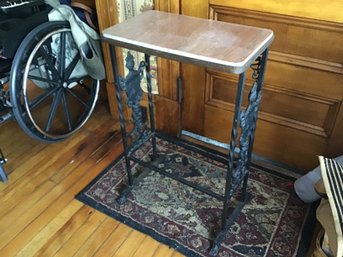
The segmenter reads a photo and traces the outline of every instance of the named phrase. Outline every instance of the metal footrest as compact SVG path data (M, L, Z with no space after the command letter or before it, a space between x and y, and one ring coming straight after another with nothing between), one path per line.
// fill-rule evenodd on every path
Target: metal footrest
M5 182L9 181L8 180L8 177L4 169L3 168L3 163L4 165L7 161L7 160L4 156L0 148L0 181Z

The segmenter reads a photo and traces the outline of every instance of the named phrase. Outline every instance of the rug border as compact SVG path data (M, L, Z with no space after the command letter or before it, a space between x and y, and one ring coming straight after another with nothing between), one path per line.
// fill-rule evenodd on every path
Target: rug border
M189 257L203 257L203 255L200 255L189 249L179 244L177 241L169 239L169 238L161 235L157 232L151 229L147 228L131 219L113 211L105 206L86 196L85 197L85 192L90 188L96 183L97 183L100 178L121 160L124 156L123 152L113 161L101 172L84 188L75 196L76 199L93 208L96 210L101 212L132 228L141 232L151 237L159 242L164 243L167 247L172 248Z
M120 161L123 156L122 154L118 159L113 162L102 172L95 178L91 181L89 185L88 185L75 196L76 199L89 206L93 208L97 211L99 211L118 221L122 223L151 237L161 243L165 244L167 247L172 248L189 257L205 257L202 255L200 255L189 249L183 246L176 241L168 238L168 237L163 236L157 232L144 226L125 216L113 211L105 206L86 196L83 194L99 180L103 173L105 173L110 169L118 162Z
M124 157L124 153L122 153L101 172L85 187L75 196L76 199L105 214L128 226L149 236L161 243L165 244L169 247L174 249L188 257L204 257L204 255L200 255L189 248L183 246L176 241L162 235L152 229L146 227L125 216L115 212L105 206L86 196L85 197L85 192L95 184L98 180ZM303 226L303 230L301 234L295 255L295 257L302 257L307 255L312 237L305 241L310 241L306 243L303 242L307 234L313 234L314 229L314 225L316 221L315 216L315 210L319 203L315 202L308 207L308 212ZM184 147L188 144L194 146L198 147L205 151L207 151L225 158L225 154L216 150L181 139L175 139L166 135L159 134L158 137ZM251 163L252 167L256 168L275 176L295 181L295 178L282 173L275 174L275 171L255 164ZM203 153L200 149L198 153L203 154ZM179 141L182 141L181 145Z

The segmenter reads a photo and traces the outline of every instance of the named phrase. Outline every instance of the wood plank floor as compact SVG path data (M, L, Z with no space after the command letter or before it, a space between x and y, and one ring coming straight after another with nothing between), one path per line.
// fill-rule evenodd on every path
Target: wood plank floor
M183 255L145 235L130 228L74 199L75 195L82 189L113 160L121 153L122 149L119 139L119 127L110 116L105 103L99 103L90 120L78 133L63 142L51 144L42 143L28 137L13 120L1 126L0 141L0 146L8 160L5 169L9 175L9 182L0 184L0 256L4 257L19 256L27 257L34 256L75 256L82 257L86 256L125 257L175 257Z
M99 103L91 118L79 132L70 138L62 142L51 144L46 144L32 139L25 134L13 120L0 127L0 146L9 162L4 167L9 176L9 182L0 184L0 257L20 256L24 257L37 256L85 257L89 256L106 257L179 257L183 255L145 235L93 209L74 199L75 195L80 191L123 151L120 140L119 125L109 114L106 103ZM308 257L312 256L313 246L312 250L308 253Z

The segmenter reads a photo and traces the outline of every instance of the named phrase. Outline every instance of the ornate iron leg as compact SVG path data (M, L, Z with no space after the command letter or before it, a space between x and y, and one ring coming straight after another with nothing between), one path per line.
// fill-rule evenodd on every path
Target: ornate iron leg
M246 71L240 75L238 85L237 96L236 94L235 110L230 142L229 148L228 169L226 179L225 194L225 198L223 210L222 221L222 227L225 227L226 225L228 214L228 210L230 198L232 194L232 181L233 183L232 175L234 171L234 163L235 155L236 141L238 133L239 116L240 116L242 102L246 76Z
M260 57L260 59L257 65L259 66L251 68L254 70L253 77L256 81L257 85L256 91L257 97L261 98L263 83L265 74L266 64L268 57L269 50L267 48ZM248 165L250 165L252 150L254 142L254 139L256 127L256 122L258 118L258 114L259 106L260 105L256 106L256 113L254 117L254 120L250 138L250 142L248 154ZM260 99L257 100L260 101Z
M153 147L152 161L155 161L157 157L156 141L155 132L154 112L153 108L152 93L151 77L150 68L150 56L146 54L145 53L146 72L147 85L148 93L149 108L150 124L150 128L153 134L152 139L152 149Z
M117 100L117 104L119 113L119 117L121 130L123 145L125 158L126 168L128 179L129 186L132 186L133 184L132 171L131 173L130 161L128 157L128 147L125 122L123 111L122 95L122 90L120 84L120 78L118 69L117 65L117 61L115 49L113 46L110 46L110 49L115 78L116 96ZM118 202L121 203L125 202L126 198L127 197L122 197L118 199Z
M210 254L213 256L217 255L220 245L224 239L229 228L229 227L234 221L236 217L239 213L243 206L242 206L231 214L231 219L228 219L228 211L230 200L232 196L233 188L232 184L233 180L234 164L235 155L236 141L238 133L239 117L240 115L244 89L246 76L246 72L239 75L238 87L235 104L235 110L232 129L231 133L231 137L229 146L228 167L226 177L225 192L223 208L222 217L222 221L221 230L214 241Z
M256 125L261 97L263 83L267 57L268 57L268 49L266 49L261 56L257 58L256 62L251 65L253 72L253 76L254 82L249 95L249 104L245 110L241 109L244 85L245 83L245 72L240 75L238 84L238 88L235 105L235 110L231 138L229 147L228 170L226 178L225 198L224 200L222 218L222 225L221 230L217 236L211 249L210 254L214 256L218 253L220 245L225 238L226 233L241 211L246 202L250 200L250 198L247 192L247 187L252 150L254 139L254 134L256 129ZM243 180L241 200L229 217L228 215L228 209L231 198ZM238 125L241 129L237 158L238 157L237 165L234 168L235 148L238 132Z
M132 173L130 164L130 160L134 160L133 154L143 143L152 138L153 155L152 160L156 159L156 145L154 121L152 97L152 93L150 67L150 62L148 54L145 57L145 61L141 61L137 69L135 67L135 63L133 55L129 52L127 53L125 65L128 71L127 75L123 78L120 78L117 66L115 51L113 45L111 48L111 52L115 77L116 94L121 130L123 141L124 153L129 186L122 191L121 195L118 199L118 203L125 203L128 194L135 185L141 180L144 173L140 172L134 175ZM147 131L147 127L143 120L142 112L140 102L143 96L143 91L141 87L141 80L143 77L143 70L146 69L147 82L148 86L149 109L150 123L150 132ZM122 91L125 91L126 95L126 103L128 107L132 109L132 113L133 129L129 132L126 131L125 122L123 111ZM130 137L130 145L128 142L128 137Z

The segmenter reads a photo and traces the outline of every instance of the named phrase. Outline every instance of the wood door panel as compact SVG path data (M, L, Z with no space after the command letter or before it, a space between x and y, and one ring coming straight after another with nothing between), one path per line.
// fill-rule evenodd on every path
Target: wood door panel
M260 118L266 116L265 114L270 114L267 116L272 118L264 118L275 123L278 121L283 124L287 122L288 126L299 129L306 132L325 137L329 137L332 131L341 103L340 101L327 99L322 97L314 96L307 94L300 94L294 90L286 90L269 85L265 83L263 91L263 95L260 110ZM235 102L235 98L237 90L237 78L230 75L216 72L208 72L206 85L207 91L205 104L225 110L233 110ZM253 81L248 79L246 85L244 92L243 107L247 106L248 100L248 95Z
M176 101L171 100L167 98L161 97L155 97L154 102L155 111L156 129L170 135L176 136L179 134L180 128L180 122L179 124L180 116L180 110L179 103Z
M307 95L311 95L334 100L342 101L343 91L343 74L330 70L307 66L306 64L288 63L276 58L272 52L268 60L267 69L265 76L265 83L269 85L285 89L286 90L294 91L298 94ZM226 77L228 74L222 73L218 76ZM233 78L239 78L233 74L228 75ZM251 77L251 72L248 70L247 77Z
M311 169L317 161L317 154L325 151L326 145L326 139L321 136L313 135L295 128L290 127L280 123L274 123L264 119L259 114L253 152L279 162L286 163L291 166L300 168L300 169L305 171ZM232 126L233 112L206 105L204 113L204 136L223 142L228 143L230 139L230 135ZM303 158L300 163L299 158Z
M271 55L267 67L265 82L271 85L297 91L301 94L302 93L321 96L321 97L338 100L341 100L343 95L343 72L342 74L335 72L317 68L305 66L307 64L298 65L296 64L286 63L280 60L276 60L273 55Z
M226 22L242 24L270 29L274 31L275 37L276 39L272 45L270 50L301 56L310 57L316 59L337 63L342 63L343 57L343 48L341 47L343 30L343 24L337 23L314 20L304 19L290 16L286 16L267 13L258 12L227 7L211 6L211 18L217 20ZM305 39L306 44L303 43Z
M177 79L180 75L180 63L178 62L162 58L157 58L158 76L158 85L159 83L158 94L161 98L162 97L170 99L174 101L177 101L178 95L176 83Z
M199 134L203 134L203 122L204 108L204 104L206 85L206 69L202 67L189 64L182 64L181 74L183 81L183 92L182 115L182 129L192 131Z

